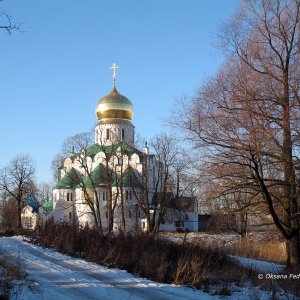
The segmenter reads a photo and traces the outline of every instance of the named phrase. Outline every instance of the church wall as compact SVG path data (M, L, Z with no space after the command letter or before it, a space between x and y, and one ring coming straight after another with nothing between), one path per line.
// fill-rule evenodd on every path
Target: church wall
M101 151L95 155L94 160L93 169L97 167L99 163L102 163L105 167L106 163L106 156L104 152Z
M75 198L74 191L71 189L57 189L53 190L53 208L54 212L53 217L55 222L73 222L74 214L74 204Z
M95 142L101 145L109 145L116 144L123 141L132 146L134 145L134 126L131 124L116 123L118 124L98 124L95 128ZM123 134L122 132L123 129Z
M131 188L123 188L124 210L125 208L126 224L127 230L134 230L137 225L137 221L140 225L140 217L138 216L137 205L137 201ZM76 215L78 218L78 223L83 226L88 223L90 227L94 225L94 219L92 214L88 205L84 203L83 193L80 189L76 189ZM100 208L101 218L103 229L106 229L108 226L108 213L107 204L109 193L107 188L97 188L96 190L98 194ZM121 227L122 222L121 213L121 196L119 195L117 202L117 207L114 216L114 229L118 231ZM115 186L112 190L114 196L117 194L117 189Z
M135 195L133 191L132 187L122 187L123 195L123 200L124 206L125 220L126 230L131 231L135 230L141 226L141 219L143 216L138 206L138 200ZM117 207L115 211L114 218L114 223L113 227L115 231L121 230L122 224L122 216L121 199L120 190L119 193L117 191L118 188L114 187L113 192L114 197L118 196L117 203ZM137 195L140 192L137 190Z

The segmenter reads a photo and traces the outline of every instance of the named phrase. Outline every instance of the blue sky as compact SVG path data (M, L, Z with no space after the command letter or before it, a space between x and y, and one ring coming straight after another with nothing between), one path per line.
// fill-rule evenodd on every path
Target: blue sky
M10 36L4 31L0 32L0 95L1 107L0 130L1 141L0 156L0 168L7 163L19 153L29 153L36 162L38 182L52 180L51 161L60 150L63 140L69 136L92 129L96 121L95 107L98 100L110 92L112 85L112 74L108 67L115 61L120 67L117 71L117 89L133 102L135 113L133 122L138 133L147 139L164 130L163 119L169 115L176 99L185 94L192 95L206 77L214 73L221 64L223 59L221 54L214 47L219 26L230 18L239 5L240 0L147 0L80 0L4 0L0 5L0 9L11 15L16 22L22 22L23 33L17 32Z

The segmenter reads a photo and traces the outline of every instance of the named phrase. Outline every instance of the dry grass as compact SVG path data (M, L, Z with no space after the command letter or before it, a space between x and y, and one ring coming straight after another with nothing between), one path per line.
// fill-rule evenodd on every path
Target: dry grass
M234 255L270 261L281 263L286 263L287 257L286 246L284 242L276 241L272 242L272 241L265 242L259 241L255 241L243 240L231 249Z
M16 258L5 253L0 253L0 299L9 299L10 290L12 289L15 280L24 280L26 275L24 271L23 270L21 261L19 257Z

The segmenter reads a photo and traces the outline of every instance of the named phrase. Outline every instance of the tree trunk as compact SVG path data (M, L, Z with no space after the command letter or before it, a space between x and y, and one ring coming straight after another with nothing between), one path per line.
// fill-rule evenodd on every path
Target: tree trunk
M151 226L151 222L149 209L148 208L146 216L147 222L147 233L151 233L152 229Z
M21 211L22 209L21 204L21 200L17 200L17 210L18 214L17 219L17 228L20 229L22 228L21 217Z
M241 221L240 228L240 232L241 238L246 238L247 234L248 221L248 217L247 212L243 212L242 210L241 214L241 218L240 223Z
M121 202L121 229L122 231L126 231L126 220L125 215L124 198L124 191L122 187L120 188Z
M288 74L285 74L286 81L284 87L284 94L285 96L283 108L283 144L282 157L284 164L284 178L286 182L285 189L285 196L288 203L286 211L287 211L288 224L291 231L291 237L288 241L288 264L292 269L297 268L300 264L299 231L299 222L296 216L298 211L297 195L296 188L295 172L293 164L292 149L293 149L292 140L289 95ZM292 233L294 229L296 232Z
M107 206L108 212L108 229L109 233L113 231L113 228L114 218L112 204L112 192L110 188L108 203L107 202L108 208Z
M290 239L287 242L288 258L288 262L287 262L290 268L295 271L299 271L300 265L300 239L299 230L297 230L296 234Z

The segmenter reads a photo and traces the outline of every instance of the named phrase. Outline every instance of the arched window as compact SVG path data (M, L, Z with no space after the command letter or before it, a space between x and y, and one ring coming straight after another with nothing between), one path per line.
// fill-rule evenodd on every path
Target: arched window
M110 140L110 131L107 127L106 132L106 140Z

